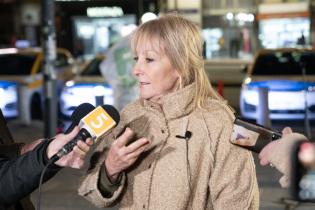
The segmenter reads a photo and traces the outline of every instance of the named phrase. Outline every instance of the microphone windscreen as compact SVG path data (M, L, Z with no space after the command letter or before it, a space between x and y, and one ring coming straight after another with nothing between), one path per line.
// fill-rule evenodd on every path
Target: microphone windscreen
M71 132L74 128L74 127L78 125L82 118L84 117L93 110L95 109L95 107L89 103L83 103L76 107L76 108L73 112L70 118L72 122L71 124L65 132L65 134L67 134Z
M106 105L102 105L102 107L113 119L116 123L117 125L120 121L120 115L118 111L115 107L111 106L112 105L104 104Z

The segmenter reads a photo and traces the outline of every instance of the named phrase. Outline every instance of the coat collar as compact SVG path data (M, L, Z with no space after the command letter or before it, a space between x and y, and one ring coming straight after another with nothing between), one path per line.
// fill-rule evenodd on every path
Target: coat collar
M162 112L167 120L178 118L187 115L194 109L193 104L193 99L195 96L195 83L193 83L177 91L170 93L166 95L161 98L161 103L159 104L147 100L143 100L143 106L149 110L154 111Z

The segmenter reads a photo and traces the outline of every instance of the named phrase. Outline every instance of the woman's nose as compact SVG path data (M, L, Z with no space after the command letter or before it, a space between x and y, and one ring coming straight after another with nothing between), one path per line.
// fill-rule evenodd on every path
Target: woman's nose
M140 62L136 62L133 68L132 73L136 76L140 75L142 73L141 70L139 63Z

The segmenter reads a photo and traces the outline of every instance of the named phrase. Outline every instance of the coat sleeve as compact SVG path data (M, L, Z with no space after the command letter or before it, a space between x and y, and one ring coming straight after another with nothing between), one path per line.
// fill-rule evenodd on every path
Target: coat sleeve
M24 144L25 143L12 143L10 144L0 145L0 152L1 156L9 158L17 158L20 154L21 149Z
M208 122L209 135L211 143L211 147L210 149L213 155L214 160L210 176L209 185L210 196L212 201L213 208L217 210L223 210L240 209L244 210L249 209L259 209L259 195L254 162L250 152L234 145L230 143L230 139L233 127L234 115L228 109L223 107L223 109L216 110L214 114L210 114L211 117L207 120Z
M113 141L114 137L114 133L112 133L106 137L104 141L99 144L91 158L89 170L88 170L86 175L83 178L78 190L78 194L82 196L98 207L107 207L115 205L117 200L120 196L123 190L126 178L127 177L123 174L120 182L114 190L112 190L112 186L104 186L100 187L100 183L107 183L100 181L102 174L104 174L104 167L102 167L104 163L108 149L110 146L109 142Z
M8 206L14 203L33 192L38 186L41 173L45 165L48 161L46 154L46 149L50 141L45 141L37 146L35 149L23 155L16 158L9 158L2 156L0 158L0 189L5 189L5 193L0 193L0 203ZM44 177L44 181L48 180L60 170L60 167L53 165L48 167Z

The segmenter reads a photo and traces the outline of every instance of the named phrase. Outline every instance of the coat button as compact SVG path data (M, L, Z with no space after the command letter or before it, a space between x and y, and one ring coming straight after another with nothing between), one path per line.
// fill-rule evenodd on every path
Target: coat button
M164 134L165 132L162 128L161 132Z
M149 164L148 167L149 170L151 168L151 164Z
M143 204L143 209L145 209L145 204Z

